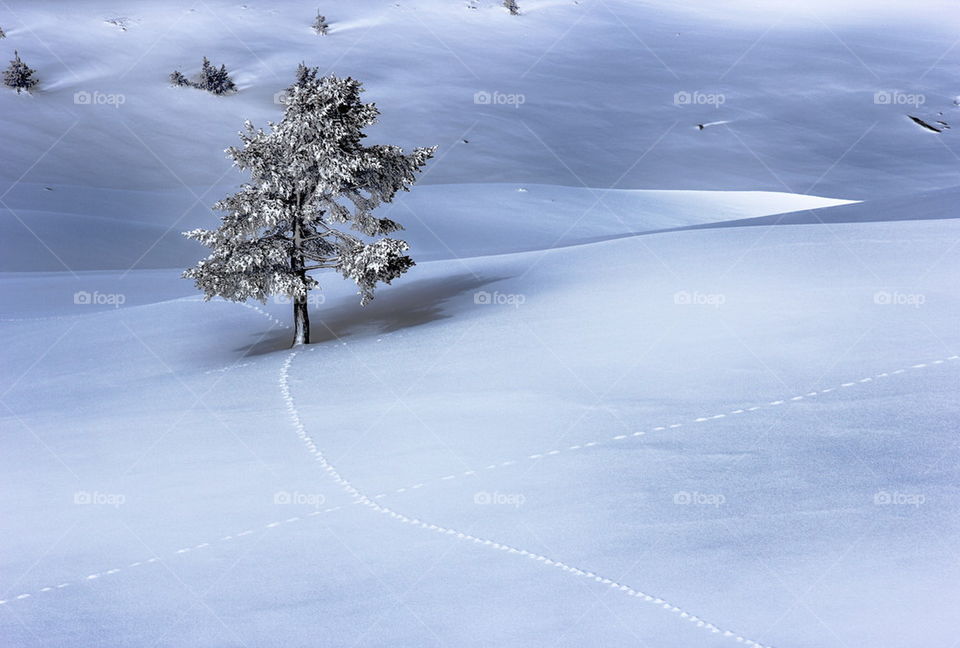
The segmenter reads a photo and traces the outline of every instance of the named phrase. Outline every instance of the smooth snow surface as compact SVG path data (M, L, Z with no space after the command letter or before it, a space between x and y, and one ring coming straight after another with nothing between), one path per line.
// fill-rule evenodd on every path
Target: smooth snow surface
M947 2L635 2L624 0L518 0L524 14L513 18L494 0L366 0L321 4L332 31L320 38L309 27L318 7L298 2L34 2L0 1L1 53L17 51L42 80L34 95L0 94L0 329L5 334L0 370L0 646L595 646L841 648L951 646L960 594L957 420L960 413L958 150L952 130L923 131L906 114L958 124L957 12ZM361 309L352 285L325 273L311 307L314 344L290 350L290 304L206 303L178 274L205 252L178 232L215 223L209 207L242 181L222 154L247 118L260 126L281 116L273 95L289 84L298 61L361 79L384 114L369 141L441 148L418 185L383 211L404 225L418 265ZM241 91L225 98L167 84L170 71L196 72L203 56L228 66ZM120 106L74 104L78 91L124 97ZM520 105L474 102L478 91L523 98ZM677 92L723 102L676 103Z

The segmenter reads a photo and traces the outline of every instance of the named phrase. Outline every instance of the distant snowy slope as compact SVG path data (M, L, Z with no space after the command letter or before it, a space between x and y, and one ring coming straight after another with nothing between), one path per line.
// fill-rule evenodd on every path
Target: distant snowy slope
M934 135L906 119L907 112L948 122L960 116L949 48L955 37L935 15L885 5L884 48L874 46L870 14L854 20L811 2L776 19L763 12L743 12L735 3L700 9L655 3L542 0L525 4L523 16L512 17L491 0L469 4L417 0L389 3L359 0L325 8L333 30L321 38L308 28L314 9L288 0L266 3L203 2L137 3L121 13L104 0L79 0L50 11L46 5L13 2L4 18L0 52L9 57L15 48L37 72L42 84L34 95L0 92L0 134L5 150L0 162L0 270L23 270L180 267L197 256L196 247L176 236L178 231L212 223L209 207L243 180L224 156L246 118L261 126L282 115L274 95L288 85L299 61L362 80L384 114L371 139L405 146L440 145L414 194L404 199L424 216L406 218L422 258L525 249L553 243L571 216L533 222L520 195L458 187L468 182L515 186L564 185L582 189L569 211L591 212L564 242L725 219L707 206L700 214L635 209L614 191L592 210L589 203L598 190L763 190L856 199L901 195L954 185L958 148L950 130ZM203 56L228 66L241 91L225 98L170 85L166 76L174 69L195 73ZM478 214L494 228L500 210L516 238L505 248L482 239L500 236L471 221ZM430 184L458 184L446 194L425 192ZM721 30L716 14L730 8ZM471 237L458 236L459 218ZM899 28L888 16L905 15Z
M470 184L466 185L426 185L398 197L394 205L383 207L383 212L407 227L402 236L411 243L414 259L422 260L501 253L552 247L646 231L724 220L750 218L811 207L822 208L848 201L772 192L707 192L607 190L540 185ZM197 225L213 226L215 220L207 205L231 192L230 187L219 187L200 197L203 190L138 192L59 187L52 191L33 184L0 206L0 271L125 270L136 268L187 267L209 251L181 237L179 232Z
M391 217L405 224L404 238L410 241L415 258L424 260L493 254L557 247L685 225L718 222L786 212L806 208L827 208L850 201L775 192L616 190L539 185L471 184L461 185L423 186L399 197L390 209Z
M6 151L0 162L0 181L148 190L209 186L234 179L221 150L234 143L244 118L261 125L281 114L273 95L289 84L299 61L362 80L384 114L371 139L409 146L439 144L438 157L424 177L425 183L514 182L639 189L773 190L861 199L953 185L958 147L951 131L935 136L907 120L906 113L957 123L955 32L941 5L886 3L882 13L843 14L809 2L809 10L746 10L734 3L704 5L618 0L528 0L522 16L511 17L495 1L353 0L324 8L333 30L320 38L308 28L316 7L291 0L238 4L229 0L141 2L122 7L104 0L76 0L51 10L48 3L9 2L0 54L10 58L15 48L38 73L42 85L34 96L0 92L0 132ZM241 90L236 96L220 97L169 85L167 75L175 68L192 75L205 55L228 66ZM90 104L75 104L75 93L90 93ZM127 17L125 32L105 19ZM882 20L882 47L871 20ZM875 94L887 92L891 100L877 103ZM698 131L698 123L727 122ZM903 103L922 94L923 105Z

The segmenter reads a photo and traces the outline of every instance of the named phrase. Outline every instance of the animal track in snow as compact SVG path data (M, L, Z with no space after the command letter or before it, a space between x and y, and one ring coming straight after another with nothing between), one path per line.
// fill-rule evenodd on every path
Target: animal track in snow
M216 540L185 546L171 552L170 557L180 556L204 549L231 542L236 539L254 535L258 530L264 531L284 525L296 523L308 518L343 510L343 506L335 506L280 520L261 524L241 531L221 536ZM15 601L28 599L38 594L67 588L76 583L96 580L102 577L119 573L133 571L137 568L160 562L161 558L155 556L129 563L123 567L117 567L79 577L74 582L62 582L53 586L45 586L32 593L26 592L0 599L0 606ZM434 480L425 480L409 486L396 489L390 493L380 493L370 499L381 499L392 494L400 494L422 488L426 485L435 482L450 482L457 478L477 475L481 472L518 465L520 460L507 460L490 464L483 468L445 475ZM907 368L902 368L853 381L841 383L840 387L854 387L896 375L902 375L911 370L919 370L952 362L960 361L960 356L953 355L946 358L911 365ZM612 441L621 441L632 437L643 436L645 432L639 431L629 435L618 435L606 440L593 441L572 445L563 449L559 449L528 455L525 459L537 461L566 452L574 452ZM795 401L833 392L839 388L826 388L815 392L809 392L802 397L797 396L770 402L766 407L774 407L773 403L782 403L786 400ZM763 409L763 405L732 410L728 413L733 416ZM651 428L651 431L664 431L683 427L685 423L680 422ZM463 538L497 548L502 545L463 534ZM687 422L702 423L718 419L718 415L691 418ZM510 552L530 556L537 559L535 554L523 553L519 550ZM250 308L266 316L270 317L255 307ZM638 592L634 595L646 599L644 595ZM437 527L432 530L440 530L444 527ZM588 572L577 574L587 576ZM363 504L356 500L354 504ZM651 602L658 602L655 597ZM288 387L284 393L289 394ZM761 644L753 644L758 648Z
M381 493L372 497L381 499L391 494L398 494L429 484L451 480L455 478L475 475L482 471L489 471L504 467L515 465L520 461L527 460L539 461L548 457L573 452L628 439L645 436L649 433L656 433L681 428L690 423L698 424L781 406L793 402L798 402L834 392L842 388L854 387L897 375L903 374L910 370L918 370L960 360L960 356L953 355L946 358L912 365L876 375L842 383L837 386L775 400L752 406L735 409L722 413L699 416L626 434L620 434L604 439L599 439L531 454L520 460L516 459L494 462L482 468L473 469L424 481L414 486L407 486L396 489L389 493Z
M709 632L732 638L738 642L758 648L768 648L759 643L705 621L666 601L596 574L538 554L412 518L382 506L372 500L387 497L387 492L369 498L341 477L333 466L328 463L306 432L289 390L289 369L298 351L293 351L287 357L282 367L280 383L282 393L298 435L321 466L354 500L354 504L364 505L401 522L499 550L529 558L580 577L584 577L663 608ZM687 423L702 423L804 400L841 389L866 384L892 376L960 360L960 356L954 355L949 357L877 374L828 388L717 414L696 417L684 421L651 428L652 433L680 428ZM278 521L274 521L222 536L216 540L183 547L172 552L172 556L184 555L225 543L284 525L296 523L306 518L342 510L343 506L335 506ZM608 439L592 441L529 455L526 460L538 460L607 443L645 435L646 431L637 431L631 434L616 435ZM446 475L392 491L397 494L418 489L432 482L451 481L457 478L476 475L482 470L492 470L519 464L516 459L489 464L485 468ZM74 583L88 582L162 561L158 556L149 558L80 577ZM13 601L30 599L36 595L69 588L73 583L63 582L56 585L39 588L35 593L25 592L0 600L0 606ZM285 329L290 327L260 308L242 302L241 304Z
M546 556L476 536L407 516L379 504L354 486L339 473L335 466L329 463L307 432L291 394L289 384L289 369L299 350L293 350L288 355L281 368L280 377L280 389L298 437L303 441L310 453L329 477L336 483L356 502L399 522L495 549L528 558L579 577L583 577L605 585L615 590L650 603L676 614L681 618L709 632L731 638L740 643L757 648L771 648L758 642L704 620L661 598L643 592L592 572L584 570Z

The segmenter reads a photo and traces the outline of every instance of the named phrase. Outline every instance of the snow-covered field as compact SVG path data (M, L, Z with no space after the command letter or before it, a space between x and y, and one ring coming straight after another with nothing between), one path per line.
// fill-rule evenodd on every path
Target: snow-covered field
M955 645L959 582L960 250L960 148L950 127L934 133L913 122L960 124L957 13L952 2L714 2L519 0L523 15L511 16L494 0L363 0L320 4L332 30L321 38L308 28L318 7L294 0L137 2L0 0L0 54L20 54L42 81L33 94L0 93L0 328L4 336L0 378L0 646L730 646L906 648ZM217 222L209 207L243 180L223 154L247 118L260 126L281 116L273 95L290 84L298 61L362 80L383 114L371 142L440 147L415 188L381 211L404 224L417 266L361 309L353 285L325 272L311 308L315 343L291 351L290 304L206 302L179 273L206 253L178 232ZM172 69L196 72L203 55L230 68L241 92L221 98L166 82Z

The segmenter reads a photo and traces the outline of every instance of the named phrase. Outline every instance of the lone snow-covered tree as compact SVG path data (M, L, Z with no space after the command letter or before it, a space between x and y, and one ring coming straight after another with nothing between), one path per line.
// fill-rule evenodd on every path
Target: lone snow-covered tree
M6 86L17 90L18 94L24 91L28 91L38 84L38 80L34 78L35 71L25 64L20 58L18 52L15 51L15 58L10 62L10 66L4 71L4 83Z
M193 230L184 234L211 248L212 254L184 273L209 299L216 296L239 302L252 297L264 303L270 294L293 298L294 345L310 343L307 293L319 284L309 273L324 268L334 269L358 285L362 305L372 299L377 282L389 283L414 265L405 242L384 236L403 228L399 223L372 214L379 205L392 201L398 191L410 189L417 173L432 156L435 148L418 148L406 155L399 147L383 145L362 146L363 129L375 123L379 112L374 104L361 102L362 84L351 78L317 77L317 69L301 67L296 82L284 97L285 111L280 123L269 123L269 130L255 129L249 121L240 135L242 146L226 149L236 166L250 173L250 180L236 193L214 206L223 213L220 226L214 230ZM337 228L342 223L360 235Z
M520 9L516 1L517 0L503 0L503 4L508 10L511 15L520 15Z
M319 35L324 35L328 34L329 29L329 25L326 20L325 16L321 15L318 10L318 12L314 22L312 26L313 30Z

